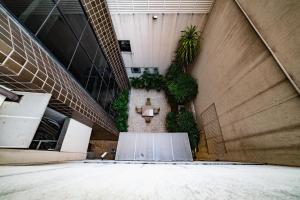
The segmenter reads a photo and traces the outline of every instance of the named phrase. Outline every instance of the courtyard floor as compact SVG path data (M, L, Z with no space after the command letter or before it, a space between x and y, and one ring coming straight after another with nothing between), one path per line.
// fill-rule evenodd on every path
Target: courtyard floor
M90 163L77 162L71 163L28 166L0 166L0 200L12 199L16 200L39 199L48 200L69 199L128 200L156 199L165 200L179 200L226 199L230 200L253 199L263 200L286 199L300 199L300 168L260 165L235 165L228 163L220 164L197 162L191 164L159 163L144 164L140 163L104 162L99 161Z
M167 132L165 125L165 121L166 115L171 109L167 102L167 100L163 91L158 92L154 90L147 91L143 89L131 89L131 91L129 103L129 107L128 132ZM151 102L154 107L160 107L160 111L158 115L155 115L152 119L150 123L146 123L144 119L141 115L136 112L135 107L140 107L144 105L145 105L146 99L146 98L150 98Z

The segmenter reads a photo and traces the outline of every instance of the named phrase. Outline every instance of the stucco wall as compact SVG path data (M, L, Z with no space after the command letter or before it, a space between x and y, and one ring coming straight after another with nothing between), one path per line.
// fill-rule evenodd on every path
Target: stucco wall
M224 160L241 161L293 165L300 165L300 98L266 47L247 20L237 5L234 0L217 0L202 34L201 51L191 72L198 82L199 86L199 93L195 101L197 119L200 125L209 115L201 115L206 109L214 103L216 108L217 120L220 125L222 137L215 142L219 144L225 143L225 153L209 154L210 158ZM197 156L201 159L201 152ZM208 131L214 131L213 127ZM294 28L292 23L290 29Z

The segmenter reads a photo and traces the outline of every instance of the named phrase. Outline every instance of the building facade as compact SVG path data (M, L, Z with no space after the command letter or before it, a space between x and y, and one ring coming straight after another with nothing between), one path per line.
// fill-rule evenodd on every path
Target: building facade
M28 155L27 161L32 162L84 159L90 138L116 140L118 136L118 131L115 126L114 119L115 114L112 108L112 103L118 93L129 87L129 83L111 21L105 1L97 1L97 6L92 7L100 10L98 14L89 9L92 2L82 2L78 0L38 1L10 1L2 0L0 11L0 56L0 85L7 90L11 90L20 97L19 102L12 102L7 98L1 98L1 110L0 117L1 123L6 125L1 126L0 144L1 148L1 163L15 163L9 159L14 156L17 161L22 163L23 156L17 155ZM24 152L24 148L53 151L48 153L28 150ZM93 20L96 16L92 14L97 14L97 20ZM69 137L72 131L73 136ZM34 108L34 112L29 111Z
M118 49L112 49L106 46L107 43L118 45L113 34L109 39L96 37L100 35L111 35L114 31L112 25L107 25L110 21L108 10L103 7L102 10L105 30L98 34L91 21L86 15L83 7L79 1L75 0L47 1L7 1L3 0L1 10L2 14L1 51L2 56L1 75L1 84L18 91L46 92L53 94L50 103L50 107L71 117L76 111L83 118L102 127L112 133L117 134L117 131L112 120L114 114L110 104L116 96L118 92L128 87L128 79L126 75Z

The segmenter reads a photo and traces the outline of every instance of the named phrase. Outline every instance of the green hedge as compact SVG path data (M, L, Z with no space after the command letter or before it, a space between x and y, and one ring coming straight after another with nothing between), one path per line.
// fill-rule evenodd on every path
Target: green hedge
M129 91L127 90L123 90L114 101L112 105L112 106L116 113L115 121L117 128L120 132L127 132L128 126L128 107L129 95Z
M182 110L177 113L171 112L167 113L166 124L167 130L170 132L187 132L188 134L189 139L191 148L193 150L197 147L200 140L200 137L199 130L197 127L197 123L196 123L192 113L188 111L184 110Z
M187 74L180 73L172 79L167 81L166 86L166 93L170 102L175 102L178 104L184 104L188 102L193 100L197 95L198 91L198 86L196 81L191 75Z
M144 73L139 77L130 78L131 86L134 88L150 90L150 89L154 89L158 91L159 91L162 89L164 89L165 84L165 80L164 76L160 75L156 70L153 74L148 72L149 71L144 71Z

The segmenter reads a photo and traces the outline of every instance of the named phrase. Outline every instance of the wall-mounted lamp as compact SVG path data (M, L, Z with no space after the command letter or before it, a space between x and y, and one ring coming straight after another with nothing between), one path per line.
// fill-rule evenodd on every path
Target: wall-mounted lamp
M157 14L156 16L155 14L152 18L154 19L152 20L157 20L158 18Z

